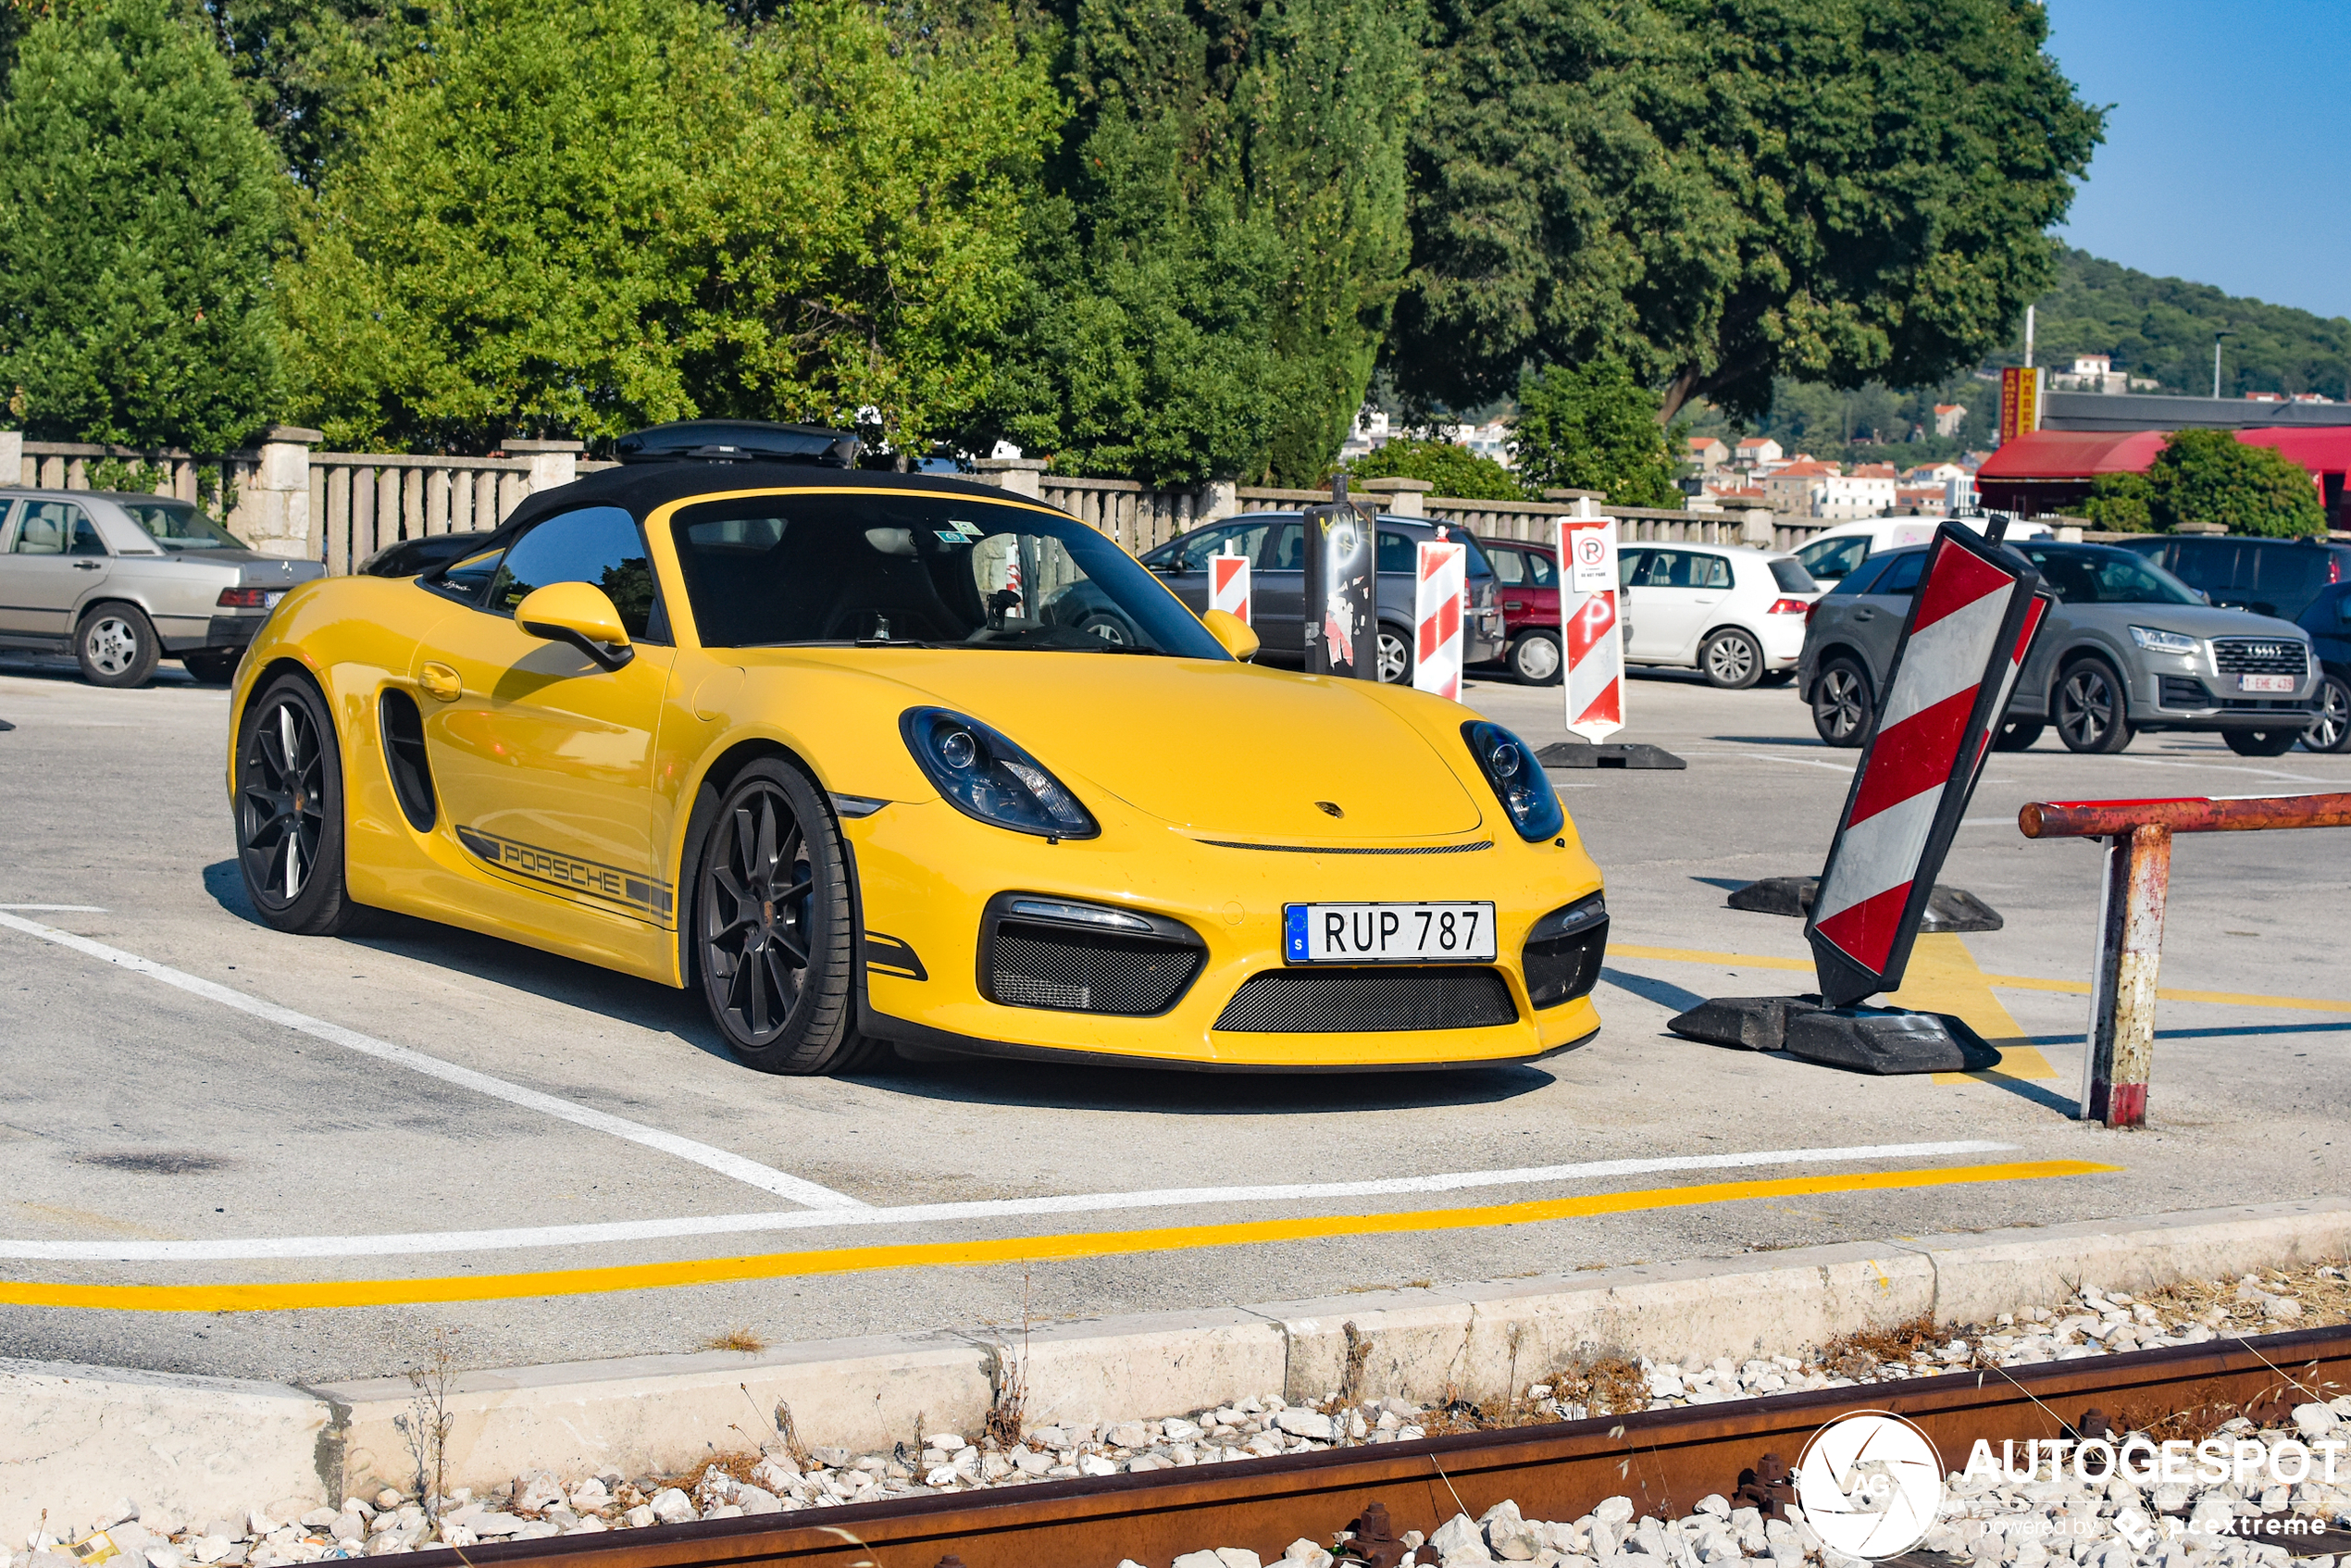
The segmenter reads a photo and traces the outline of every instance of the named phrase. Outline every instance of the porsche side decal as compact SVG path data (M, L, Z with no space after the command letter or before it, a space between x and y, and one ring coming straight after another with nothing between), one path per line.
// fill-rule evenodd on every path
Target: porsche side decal
M672 915L673 896L671 886L614 867L464 827L455 828L460 841L477 856L513 874L626 905L665 920Z
M911 945L897 938L868 931L865 939L864 952L865 964L870 971L892 977L922 981L928 979L927 971Z

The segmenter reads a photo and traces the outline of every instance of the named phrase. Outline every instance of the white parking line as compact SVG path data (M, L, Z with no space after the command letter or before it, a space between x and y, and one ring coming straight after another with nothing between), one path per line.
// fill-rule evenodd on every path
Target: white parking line
M1312 1201L1454 1191L1472 1188L1679 1171L1745 1169L1771 1165L1927 1158L2003 1151L2017 1146L1994 1141L1965 1140L1612 1160L1540 1167L1317 1184L1172 1189L898 1206L701 1216L458 1232L165 1241L0 1240L0 1258L105 1262L200 1262L374 1256L554 1247L757 1232L790 1231L1250 1202Z
M852 1211L869 1207L852 1197L765 1166L728 1151L472 1070L331 1024L96 941L0 911L0 926L84 953L281 1027L554 1118L625 1139L696 1164L783 1199L823 1211ZM88 908L84 906L5 906L8 908Z

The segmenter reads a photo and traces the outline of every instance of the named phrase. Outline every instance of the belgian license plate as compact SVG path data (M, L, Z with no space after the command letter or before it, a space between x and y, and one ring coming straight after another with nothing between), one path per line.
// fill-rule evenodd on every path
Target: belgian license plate
M2297 683L2295 678L2289 675L2245 674L2238 678L2239 691L2246 692L2274 693L2292 695Z
M1292 964L1472 961L1493 961L1498 950L1492 902L1353 902L1350 903L1293 903L1285 905L1285 960Z

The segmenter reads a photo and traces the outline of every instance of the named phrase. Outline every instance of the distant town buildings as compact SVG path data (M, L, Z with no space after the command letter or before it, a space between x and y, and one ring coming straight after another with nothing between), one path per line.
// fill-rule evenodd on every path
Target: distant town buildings
M2071 371L2053 372L2048 379L2051 390L2089 392L2119 395L2129 392L2159 390L2160 382L2155 379L2133 376L2113 368L2110 355L2087 354L2076 356Z
M1957 439L1968 417L1968 407L1962 404L1938 404L1934 406L1933 417L1934 434L1941 439Z
M1760 437L1749 437L1739 440L1735 449L1735 459L1739 466L1752 470L1761 466L1776 464L1782 461L1785 450L1773 440Z
M1730 451L1718 437L1687 437L1686 441L1686 460L1697 465L1702 472L1710 472L1723 467L1730 458Z

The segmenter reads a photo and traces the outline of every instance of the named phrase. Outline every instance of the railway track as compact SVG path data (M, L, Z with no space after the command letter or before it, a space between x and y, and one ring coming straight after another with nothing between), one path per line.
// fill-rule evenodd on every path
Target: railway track
M2280 1408L2333 1398L2351 1388L2351 1325L2087 1359L1541 1425L1517 1427L1142 1475L1037 1484L662 1527L418 1552L413 1568L560 1561L562 1568L716 1568L761 1562L808 1568L933 1568L952 1555L965 1568L1113 1568L1124 1558L1156 1565L1207 1546L1244 1546L1270 1562L1299 1537L1325 1543L1377 1502L1398 1536L1514 1499L1527 1518L1577 1519L1609 1496L1629 1496L1638 1513L1680 1517L1709 1493L1733 1494L1742 1472L1770 1451L1793 1465L1810 1434L1853 1409L1891 1410L1926 1432L1949 1469L1961 1468L1975 1441L2059 1437L2091 1407L2107 1412L2117 1434L2179 1412L2201 1420L2196 1436L2239 1411L2281 1420ZM2333 1535L2302 1551L2342 1550Z

